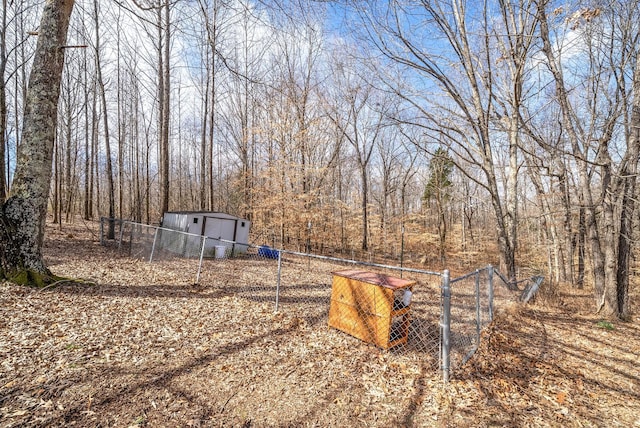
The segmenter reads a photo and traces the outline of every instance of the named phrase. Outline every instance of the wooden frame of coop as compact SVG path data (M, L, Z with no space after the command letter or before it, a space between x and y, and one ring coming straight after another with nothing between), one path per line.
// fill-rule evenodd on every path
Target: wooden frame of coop
M384 349L388 349L407 342L410 320L410 301L413 287L417 282L376 273L360 270L347 269L333 272L332 290L328 325L332 327Z

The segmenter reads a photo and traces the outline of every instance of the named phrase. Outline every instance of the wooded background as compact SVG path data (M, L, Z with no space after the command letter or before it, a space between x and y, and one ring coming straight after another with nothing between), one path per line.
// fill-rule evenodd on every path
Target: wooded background
M156 224L166 210L222 211L251 219L256 243L385 253L396 257L400 246L429 257L425 260L441 263L454 251L475 250L495 241L503 272L514 279L522 266L540 270L551 284L593 285L595 309L623 318L630 316L629 292L638 211L635 206L640 122L640 72L637 65L640 13L637 1L575 1L570 7L555 1L487 1L483 6L459 0L417 3L364 1L348 2L209 0L177 1L162 0L76 1L68 36L57 122L50 204L54 223L69 222L78 214L89 220L105 215ZM0 46L0 201L10 195L32 58L37 40L42 1L3 1Z

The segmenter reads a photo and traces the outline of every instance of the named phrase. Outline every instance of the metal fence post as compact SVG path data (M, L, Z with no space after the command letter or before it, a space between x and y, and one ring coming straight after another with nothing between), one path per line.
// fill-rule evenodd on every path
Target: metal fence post
M489 315L488 313L489 322L493 322L493 313L494 293L494 287L493 280L494 272L494 268L491 264L488 267L488 307Z
M155 249L158 233L160 229L161 228L156 228L153 242L151 252L149 259L149 263L151 263L153 258L153 256Z
M129 236L129 255L133 254L132 253L133 246L134 232L134 231L137 227L139 230L139 226L138 224L134 225L132 222Z
M120 224L120 229L118 246L118 250L121 250L123 236L124 228L126 221L122 221Z
M103 235L104 237L104 228L103 221L104 217L100 217L100 225L99 229L100 237L100 245L104 246L104 240Z
M199 263L196 280L196 284L199 284L200 277L201 271L206 242L207 237L206 236L202 236L202 245L200 254Z
M446 384L449 381L450 363L450 352L451 302L450 275L449 270L445 270L442 279L442 322L441 326L442 330L442 363L443 379Z
M276 288L275 305L275 312L277 313L279 309L279 295L281 280L281 276L282 254L282 250L278 250L278 259L277 280Z

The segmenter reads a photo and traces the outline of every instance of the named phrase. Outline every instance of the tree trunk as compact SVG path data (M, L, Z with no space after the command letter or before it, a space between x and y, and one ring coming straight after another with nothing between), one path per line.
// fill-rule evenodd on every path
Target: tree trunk
M506 199L504 209L505 218L504 223L505 233L509 255L502 256L506 260L512 259L514 261L506 263L510 281L516 281L516 270L517 234L518 201L519 139L519 116L517 111L520 107L520 101L519 91L514 91L512 103L512 107L514 111L509 119L508 135L509 141L509 163L508 176L506 182ZM519 75L513 73L514 86L519 88L520 82Z
M60 191L60 181L59 177L60 173L59 150L59 139L56 138L54 141L53 165L52 172L53 189L52 202L53 217L52 221L54 225L60 223L59 211Z
M597 222L597 217L589 171L589 164L581 146L581 142L572 119L573 114L561 69L558 65L552 48L545 8L547 4L543 3L538 6L538 11L540 18L540 29L543 42L543 51L548 61L548 66L553 76L556 86L556 95L561 111L562 121L567 133L577 165L578 173L578 183L580 195L585 211L585 225L586 237L590 243L593 266L594 292L596 303L600 307L605 287L606 272L605 261L606 257L602 247ZM585 146L584 151L588 151Z
M159 45L159 67L158 71L159 81L159 89L160 94L159 98L160 110L159 114L160 126L160 169L161 173L160 182L161 205L160 214L161 218L169 209L170 184L169 155L169 127L170 93L170 36L171 32L170 25L170 6L169 1L165 1L158 10L158 22L161 24L158 28L158 36L162 39L164 44ZM164 18L163 16L162 11L164 11Z
M446 257L446 253L445 244L446 240L447 228L445 213L445 210L443 205L442 196L438 196L436 199L437 203L438 217L438 224L439 246L439 258L440 262L444 264Z
M94 2L95 38L95 46L97 82L102 108L104 130L106 163L108 203L108 217L112 220L115 216L115 196L113 170L111 155L111 147L106 96L106 90L102 72L102 68L100 56L99 22L98 9L98 1L96 0ZM107 235L108 239L115 239L115 222L110 220Z
M637 58L633 78L633 102L629 129L628 146L629 156L625 158L619 174L622 181L622 206L620 216L620 227L618 239L616 288L617 316L627 320L630 316L629 293L629 281L631 257L631 248L633 228L633 219L635 208L638 165L638 158L640 154L640 59Z
M616 316L616 267L617 263L616 250L615 215L614 211L616 202L611 190L612 171L611 160L607 155L605 160L601 168L602 180L602 186L604 198L601 204L601 215L603 219L601 228L602 242L601 246L602 250L604 265L604 281L602 284L596 283L595 288L598 293L595 296L597 301L601 298L599 305L598 310L603 310L606 316Z
M2 16L2 20L0 30L0 204L6 200L7 193L6 178L6 172L5 161L6 155L5 151L7 142L5 140L7 125L7 114L5 78L5 73L7 61L6 54L6 41L7 19L7 1L3 0Z
M39 31L39 35L30 77L25 107L22 136L22 143L18 149L18 158L10 195L2 207L0 215L0 277L24 284L42 286L55 280L45 263L42 254L42 248L52 170L52 160L56 131L57 109L64 58L66 38L70 17L74 4L74 0L52 0L45 3Z
M120 47L121 43L120 38L121 31L119 18L116 24L116 54L117 58L116 73L116 82L117 88L116 93L117 107L118 151L118 167L117 171L118 177L118 216L120 219L124 218L124 189L125 185L124 181L125 171L124 173L125 165L124 156L125 134L126 119L123 113L122 87L121 66L120 62L121 60Z
M361 207L362 209L362 240L361 249L365 251L369 250L368 235L368 183L367 166L362 164L361 165L362 195Z
M90 189L92 185L92 181L90 179L92 167L91 161L92 159L90 147L90 132L89 117L90 95L90 87L88 77L89 76L86 49L83 49L83 73L84 95L83 111L84 119L84 149L85 153L84 164L84 175L85 179L84 184L84 199L83 216L84 220L90 220L92 217L91 203L90 198L92 195Z
M584 289L586 246L586 229L585 210L580 198L579 220L578 224L577 241L576 247L578 260L577 263L577 268L576 285L578 289Z
M207 187L207 176L206 172L207 164L208 147L207 142L207 130L209 102L209 88L210 82L209 75L210 73L208 64L206 68L207 73L202 102L202 117L201 142L200 158L199 156L200 166L199 174L200 178L200 193L199 197L200 203L200 210L203 211L207 208L207 200L208 196ZM208 45L205 49L208 52ZM208 59L208 53L205 55ZM208 163L211 164L211 159Z
M563 222L564 244L566 252L566 257L564 257L564 263L562 271L562 278L564 281L568 281L573 285L575 282L575 275L573 266L574 258L573 230L572 227L572 215L573 207L571 203L570 190L566 168L564 160L560 160L559 163L561 170L558 177L558 184L561 196L563 211Z

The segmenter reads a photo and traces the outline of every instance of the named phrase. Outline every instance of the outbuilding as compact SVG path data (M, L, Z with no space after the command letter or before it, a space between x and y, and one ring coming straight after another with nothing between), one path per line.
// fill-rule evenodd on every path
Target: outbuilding
M206 237L212 239L207 239L205 245L205 256L212 256L217 253L215 247L226 246L225 255L234 255L247 252L250 227L250 221L229 214L218 212L184 211L176 212L166 212L163 217L162 226L164 228ZM196 237L185 235L184 249L198 248L200 239ZM192 250L182 251L191 254Z

